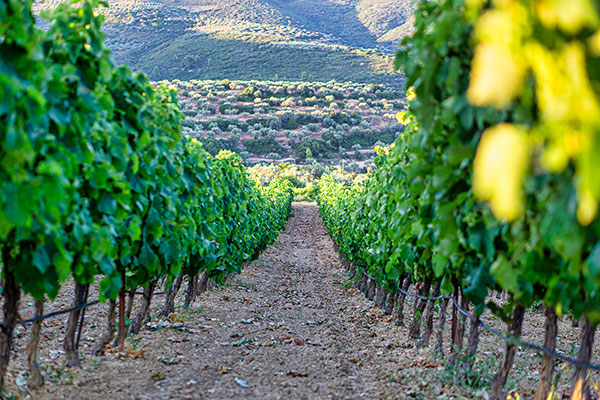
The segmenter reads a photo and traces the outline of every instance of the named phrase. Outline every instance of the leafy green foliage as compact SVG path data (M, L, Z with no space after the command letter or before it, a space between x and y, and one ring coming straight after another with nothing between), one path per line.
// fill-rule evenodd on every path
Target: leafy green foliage
M307 155L311 155L313 157L326 158L330 158L332 153L335 151L334 147L329 144L324 140L312 138L293 144L292 147L296 153L296 154L299 159L304 160L307 158Z
M270 153L277 153L281 155L285 155L285 149L277 142L273 136L267 136L259 138L242 141L247 150L253 153L258 155L262 155Z
M199 138L200 143L201 142L204 149L214 156L218 154L221 150L228 150L233 151L237 149L237 145L232 140L228 139L218 139L211 137L206 137L202 138Z
M559 315L570 311L576 318L583 314L594 323L599 323L597 283L600 271L596 267L600 234L598 218L585 228L577 222L577 200L576 179L572 168L555 174L530 166L534 173L525 178L522 195L525 212L508 224L506 220L497 220L489 206L476 200L472 187L473 166L476 149L486 128L506 122L524 125L531 124L537 117L532 96L533 82L522 88L522 99L501 110L474 106L468 102L469 74L474 52L470 38L474 25L467 17L463 0L446 0L437 2L423 2L416 10L416 34L403 42L396 61L406 74L409 86L409 111L398 116L406 130L390 148L380 149L373 175L360 187L348 187L325 176L320 182L319 203L324 221L343 254L353 263L368 270L380 281L396 286L401 275L409 272L417 282L429 276L442 280L442 287L447 293L458 285L480 312L486 306L505 318L516 304L528 306L539 299L554 307ZM511 295L510 302L501 308L486 299L489 288L507 290ZM497 165L496 168L511 169L512 165ZM507 187L505 195L512 196L511 188Z
M55 296L61 284L71 275L77 283L90 283L99 275L102 296L114 298L124 283L129 288L144 286L162 277L174 277L184 268L188 275L204 271L217 280L239 271L244 261L251 259L274 240L290 213L292 197L291 183L279 181L264 189L249 179L237 155L225 152L214 158L194 139L183 138L180 122L183 118L174 89L151 85L146 75L134 73L127 67L113 68L100 28L104 18L94 10L102 3L95 0L82 1L78 9L64 3L47 16L50 25L45 32L35 28L29 2L0 2L0 49L0 88L4 94L0 108L0 139L3 143L0 159L0 245L5 274L12 273L21 289L37 298Z

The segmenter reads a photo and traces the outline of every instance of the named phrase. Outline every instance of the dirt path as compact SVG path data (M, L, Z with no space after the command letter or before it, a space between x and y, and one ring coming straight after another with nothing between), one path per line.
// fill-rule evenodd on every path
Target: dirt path
M198 356L210 360L204 373L190 375L190 379L197 379L200 390L216 398L258 398L262 399L293 398L376 398L381 391L377 381L376 373L370 366L378 363L368 358L379 350L373 347L371 333L360 321L349 322L345 310L369 306L348 293L341 285L345 282L332 244L319 217L315 204L299 203L294 206L294 215L276 243L242 273L232 286L209 294L206 304L206 323L215 326L211 335L198 336ZM217 372L221 366L232 370L224 375ZM235 378L245 381L251 387L245 388Z
M388 333L394 324L372 310L372 304L354 289L344 286L347 280L314 203L294 203L294 214L276 242L238 276L232 278L227 286L206 292L188 311L180 311L181 321L152 321L149 328L129 340L129 356L110 353L103 358L90 356L83 345L83 369L65 369L61 363L60 350L42 350L42 363L46 364L45 374L55 376L44 388L31 394L33 398L108 399L190 399L194 398L233 399L245 398L268 399L292 398L296 399L335 398L353 399L398 398L400 388L389 379L388 369L398 368L397 359L387 349L395 338ZM102 308L92 323L93 332L89 332L90 340L102 331Z

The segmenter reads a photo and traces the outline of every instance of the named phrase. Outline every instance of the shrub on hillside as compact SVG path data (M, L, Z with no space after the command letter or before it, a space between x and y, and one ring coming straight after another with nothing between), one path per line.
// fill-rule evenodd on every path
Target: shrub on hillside
M266 136L258 138L244 141L243 140L243 144L249 152L258 155L262 155L272 153L277 153L283 156L286 154L285 149L277 142L273 136Z
M297 159L306 160L306 154L308 149L314 158L331 158L336 149L332 146L328 144L324 141L320 139L308 139L303 141L295 143L292 146L295 152Z

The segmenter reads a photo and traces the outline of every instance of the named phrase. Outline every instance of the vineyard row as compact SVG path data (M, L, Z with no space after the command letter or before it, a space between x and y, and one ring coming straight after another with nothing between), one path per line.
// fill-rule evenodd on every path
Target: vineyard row
M544 305L546 321L543 347L555 351L559 317L568 316L581 323L581 341L571 382L571 398L588 399L592 390L585 366L591 363L594 338L600 317L600 220L597 213L600 196L600 79L599 68L600 11L594 2L481 1L443 0L421 3L415 11L415 34L404 39L396 56L396 65L407 77L407 110L398 115L406 131L389 148L379 148L374 170L362 185L348 186L325 175L320 181L318 199L321 215L342 256L377 303L388 297L388 311L396 304L397 321L402 321L404 294L410 285L418 286L421 296L445 296L438 311L443 329L449 294L460 301L461 308L471 308L471 330L466 348L461 356L465 322L453 319L451 360L467 359L463 366L468 371L477 352L479 319L486 309L506 322L508 337L520 337L526 308L538 303ZM502 362L491 383L492 399L507 398L504 389L515 355L516 345L508 340ZM435 309L432 301L418 301L417 312L426 316L412 320L410 335L420 337L421 319L425 326L420 345L428 344ZM546 400L553 391L554 355L544 354L535 400ZM507 300L499 302L490 293L507 292ZM362 270L375 278L380 289L375 293L375 284L362 274ZM442 350L438 339L436 354Z
M264 188L249 179L238 155L225 151L212 158L196 140L183 137L180 123L183 118L174 89L152 85L144 74L131 72L127 67L114 67L100 28L104 17L95 9L102 4L99 0L81 1L76 7L64 3L46 17L50 26L45 32L36 27L29 0L0 0L0 161L0 247L3 278L4 318L0 335L0 391L4 386L22 293L34 297L36 317L42 315L44 298L53 299L68 277L75 282L74 312L69 313L64 348L68 367L80 364L75 333L82 317L80 306L86 303L90 284L99 280L99 300L109 302L108 333L97 342L96 353L101 354L115 335L116 298L120 297L118 345L122 348L126 333L125 295L143 287L142 307L127 329L137 334L146 319L155 288L162 280L166 288L165 316L173 311L174 299L184 276L189 276L194 293L210 279L219 282L254 258L275 239L291 212L292 190L288 181L276 180ZM32 338L28 350L32 387L42 383L37 358L41 320L32 323Z

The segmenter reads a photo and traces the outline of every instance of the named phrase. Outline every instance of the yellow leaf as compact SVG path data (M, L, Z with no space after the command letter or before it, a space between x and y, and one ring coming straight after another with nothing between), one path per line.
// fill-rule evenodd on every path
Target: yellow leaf
M598 209L598 202L590 192L585 191L579 194L579 203L577 213L577 218L579 223L584 226L589 225L594 219L597 213Z
M526 134L522 129L510 124L500 124L485 131L480 142L474 162L473 189L476 196L489 201L492 210L498 219L513 220L519 215L522 209L521 188L523 179L527 169L529 150Z
M552 28L556 26L558 20L556 7L552 3L552 1L545 0L540 0L535 3L535 11L538 18L542 23L544 25L549 28Z
M539 19L547 28L554 29L558 27L566 32L570 34L576 34L586 27L595 27L599 22L599 17L594 7L589 0L538 0L536 4L536 13Z
M563 136L564 147L566 152L570 157L574 157L578 155L583 149L589 147L589 139L587 134L580 130L571 130L565 132Z
M585 50L584 46L579 43L570 43L563 51L562 56L565 61L565 74L568 78L572 96L571 100L573 105L572 111L575 116L585 122L590 122L594 123L598 121L598 113L600 110L600 105L592 87L587 71L587 65Z
M556 143L552 143L545 148L541 159L542 165L551 172L559 172L564 170L568 164L569 158L563 147Z
M508 106L513 99L519 94L523 83L525 69L523 63L515 58L509 49L495 44L481 43L476 48L471 71L471 79L467 94L468 100L473 104L477 106L486 106L491 105L501 108Z
M596 57L600 56L600 30L599 28L588 40L588 44L591 51L592 55Z
M542 119L553 124L565 122L571 124L577 120L587 123L597 121L600 106L592 88L587 71L585 49L582 45L576 42L570 43L557 50L551 50L537 42L530 42L527 47L527 57L537 82L536 92ZM560 130L554 130L554 133L560 134Z
M509 0L497 0L494 8L487 10L478 20L475 32L475 40L479 43L476 47L471 70L471 80L467 95L470 102L475 105L482 106L492 105L501 108L506 107L520 92L525 77L526 65L523 55L523 46L524 38L528 36L531 30L530 17L528 10L521 2Z

